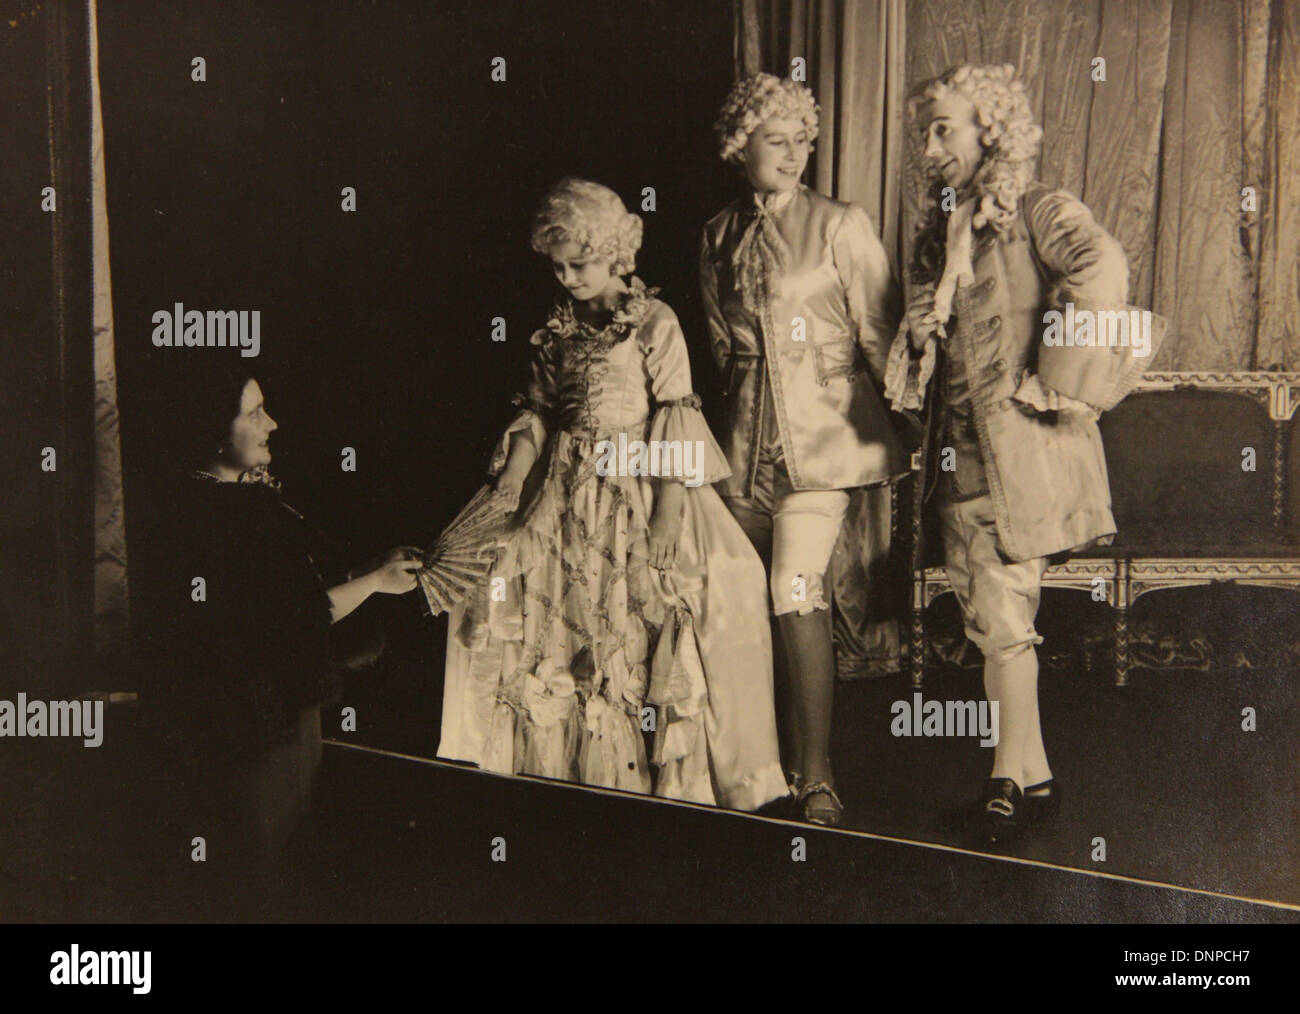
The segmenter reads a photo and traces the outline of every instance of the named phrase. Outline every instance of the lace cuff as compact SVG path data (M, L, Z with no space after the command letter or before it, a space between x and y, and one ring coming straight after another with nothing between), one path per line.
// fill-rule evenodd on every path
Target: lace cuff
M885 397L895 411L918 410L923 408L926 388L935 368L937 341L932 337L927 340L919 359L913 358L908 325L905 319L899 328L889 352L885 374Z
M1030 406L1039 412L1056 411L1067 412L1091 416L1095 421L1100 415L1099 410L1083 402L1067 396L1042 384L1038 374L1029 373L1021 381L1016 391L1012 396L1015 401Z

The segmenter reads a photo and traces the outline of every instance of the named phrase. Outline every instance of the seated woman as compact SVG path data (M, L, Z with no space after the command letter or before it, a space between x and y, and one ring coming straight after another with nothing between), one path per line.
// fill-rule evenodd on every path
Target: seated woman
M327 587L316 565L322 541L284 500L268 473L270 436L279 426L267 411L259 383L249 375L211 366L185 390L190 471L169 504L168 532L160 545L152 622L155 671L147 702L162 731L162 744L177 779L164 806L185 826L177 828L187 849L193 836L204 837L208 863L241 867L270 865L306 810L321 757L320 708L335 690L329 628L375 593L400 594L414 589L420 564L408 549L393 549L379 565Z

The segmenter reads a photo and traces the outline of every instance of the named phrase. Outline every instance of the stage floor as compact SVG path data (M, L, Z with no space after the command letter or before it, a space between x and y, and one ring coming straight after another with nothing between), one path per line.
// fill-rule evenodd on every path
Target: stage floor
M131 857L128 832L106 830L96 862L70 862L68 854L28 858L23 871L7 866L1 883L4 921L214 921L401 922L581 920L609 921L1188 922L1300 922L1298 910L1098 873L1079 872L1036 861L992 856L860 832L825 830L774 818L750 816L544 782L489 775L453 765L330 743L314 810L294 839L279 873L265 880L212 878L178 849L169 870L147 867ZM793 860L801 838L806 859Z

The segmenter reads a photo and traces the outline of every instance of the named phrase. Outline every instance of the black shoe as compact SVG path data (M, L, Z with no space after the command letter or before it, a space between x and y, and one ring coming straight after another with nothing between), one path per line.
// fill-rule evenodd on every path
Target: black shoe
M980 839L989 844L1002 844L1013 840L1024 827L1024 796L1014 780L1007 778L989 778L986 783L984 793L972 823L972 828Z
M1025 823L1037 826L1049 826L1054 823L1059 813L1061 797L1061 788L1054 778L1024 789L1021 812ZM1046 789L1046 792L1036 791Z

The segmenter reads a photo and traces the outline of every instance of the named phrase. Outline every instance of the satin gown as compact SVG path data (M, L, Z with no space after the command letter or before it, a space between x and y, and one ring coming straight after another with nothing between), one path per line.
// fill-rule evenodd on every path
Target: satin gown
M710 484L730 474L692 390L686 343L674 311L636 281L610 327L599 332L574 320L571 306L559 307L547 327L533 336L538 349L525 408L506 430L490 468L499 474L514 440L529 440L539 452L519 511L524 525L511 535L478 595L451 612L439 757L473 762L490 771L535 775L751 811L789 793L779 762L773 702L772 665L765 567ZM694 452L689 475L623 475L600 466L605 439L617 446L620 440L688 442ZM648 546L656 483L688 479L676 564L664 573L649 567Z

